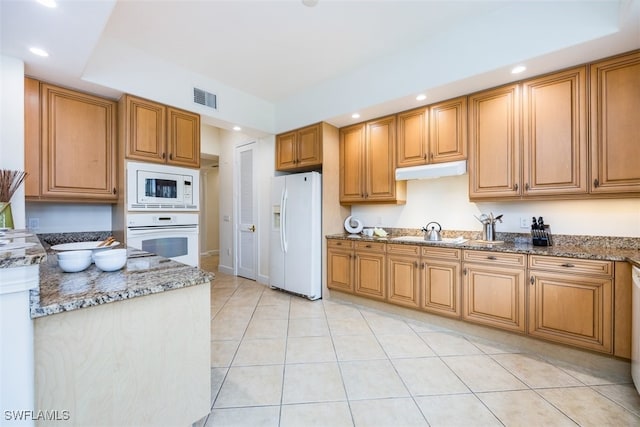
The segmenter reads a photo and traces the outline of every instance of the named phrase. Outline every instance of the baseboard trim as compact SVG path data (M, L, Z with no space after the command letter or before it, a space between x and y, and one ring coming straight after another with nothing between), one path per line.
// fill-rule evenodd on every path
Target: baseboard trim
M219 264L218 267L218 271L225 274L231 275L235 275L235 273L233 267L226 266Z

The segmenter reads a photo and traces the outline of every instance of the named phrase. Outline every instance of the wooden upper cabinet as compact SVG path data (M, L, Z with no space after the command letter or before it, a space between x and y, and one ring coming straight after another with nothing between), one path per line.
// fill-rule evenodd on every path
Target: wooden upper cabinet
M640 109L640 52L636 52L592 64L590 72L591 86L590 96L591 134L591 183L590 190L592 194L640 192L640 169L638 159L640 159L640 121L637 116Z
M520 158L520 98L520 85L510 85L477 93L469 96L469 196L470 200L488 198L511 198L519 196Z
M200 161L200 116L189 112L174 108L168 107L167 111L168 117L168 129L167 133L168 163L175 165L189 167L199 167Z
M522 88L523 128L523 195L527 196L557 194L584 194L588 191L587 180L588 157L587 134L587 77L586 66L573 69L525 81Z
M40 132L41 127L40 110L40 81L30 78L25 78L24 92L25 112L24 118L25 124L25 170L27 174L25 181L25 195L27 198L40 196L41 155Z
M467 159L467 97L465 96L435 104L429 107L430 114L429 137L429 163L438 163L462 160Z
M435 104L430 106L397 114L398 128L397 157L397 167L417 166L432 163L439 163L467 159L467 97L465 96Z
M40 83L40 114L41 118L39 192L38 198L42 200L59 200L115 201L117 197L117 147L116 143L117 127L117 103L107 99L43 83ZM33 146L30 141L26 146L29 159L27 165L30 169L34 168ZM27 120L28 140L36 139L33 134L34 118ZM32 114L35 107L31 95L28 100L27 114ZM29 196L35 196L36 185L32 182L29 188ZM31 81L26 84L30 90L34 89L35 83Z
M340 165L340 202L347 204L364 200L365 177L364 154L366 134L365 124L363 123L340 129L339 157Z
M427 163L428 159L428 107L418 109L405 112L397 115L397 132L398 136L397 147L397 168L423 165Z
M322 144L323 140L322 129L322 122L314 125L303 128L282 134L277 135L276 140L276 170L285 171L302 171L322 167Z
M200 161L200 117L196 114L166 106L155 102L129 95L124 95L120 100L122 134L124 139L125 155L128 159L190 167L199 167Z
M366 175L365 198L368 201L387 201L396 202L395 157L395 144L396 122L395 116L390 116L367 123L365 153L365 163Z

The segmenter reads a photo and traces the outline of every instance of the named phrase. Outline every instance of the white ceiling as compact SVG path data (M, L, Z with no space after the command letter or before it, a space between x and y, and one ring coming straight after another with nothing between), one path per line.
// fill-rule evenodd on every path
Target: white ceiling
M166 87L179 86L195 76L217 92L233 94L220 101L229 107L203 116L210 116L209 122L226 128L237 122L259 132L279 131L325 119L339 127L351 123L350 112L358 110L364 119L416 106L415 93L426 92L432 102L520 78L508 75L507 68L523 61L531 76L640 47L640 0L512 1L355 1L320 0L315 7L304 6L300 0L208 1L58 0L58 8L48 9L31 0L0 0L1 54L24 60L27 75L116 98L125 90L162 101L171 100ZM169 75L148 73L143 64L171 64ZM26 50L34 44L49 50L49 58L37 58ZM273 123L248 118L261 108ZM112 78L114 73L122 73L120 80Z

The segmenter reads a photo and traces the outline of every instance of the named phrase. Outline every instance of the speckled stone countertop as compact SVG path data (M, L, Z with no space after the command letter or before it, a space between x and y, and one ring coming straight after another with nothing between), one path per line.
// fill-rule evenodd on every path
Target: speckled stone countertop
M4 241L0 246L0 268L8 268L28 266L42 263L46 258L46 252L37 236L24 230L9 230L0 233L0 241Z
M65 273L58 267L56 253L49 248L49 244L67 243L76 241L99 240L110 234L106 232L98 235L55 235L40 236L43 240L42 244L47 252L46 260L40 263L40 289L32 290L30 296L30 314L32 319L54 314L133 298L207 283L213 280L214 274L162 257L132 248L127 248L128 261L124 268L114 272L103 272L93 264L86 270L76 273Z
M554 236L554 246L533 246L527 234L507 233L497 233L496 240L503 243L488 243L480 241L480 234L476 232L462 231L451 231L443 232L443 238L453 238L462 237L467 240L461 243L441 242L429 242L419 238L424 235L418 230L408 229L384 229L390 233L385 237L352 236L347 234L341 234L327 235L326 238L331 239L371 241L399 244L440 246L447 247L456 247L461 249L543 255L561 257L629 262L640 267L640 238L584 236L570 236L564 235ZM407 236L414 236L414 239L402 239Z

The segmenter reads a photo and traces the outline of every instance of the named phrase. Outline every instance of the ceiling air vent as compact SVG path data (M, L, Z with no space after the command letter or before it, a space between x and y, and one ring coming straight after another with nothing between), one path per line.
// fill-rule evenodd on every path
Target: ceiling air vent
M203 105L217 110L217 98L215 94L202 90L203 89L194 88L194 102L198 104Z

